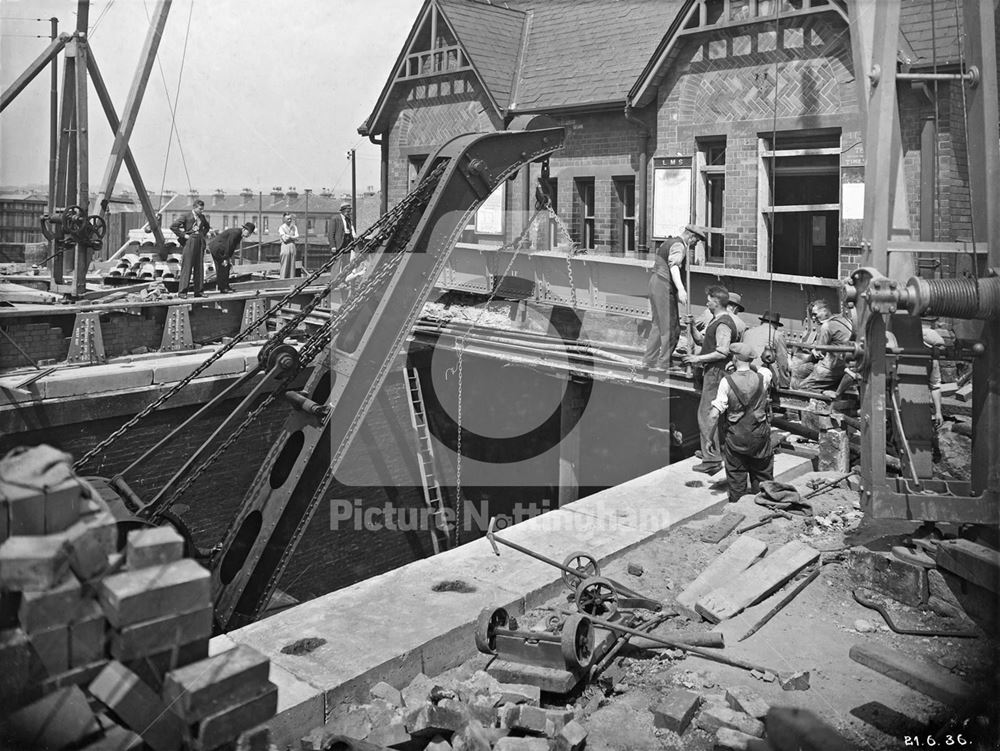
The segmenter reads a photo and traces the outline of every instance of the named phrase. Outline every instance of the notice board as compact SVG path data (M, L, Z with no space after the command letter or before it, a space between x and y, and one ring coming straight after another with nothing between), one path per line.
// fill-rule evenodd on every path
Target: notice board
M475 216L475 230L476 234L502 235L504 231L504 213L505 197L507 182L503 181L481 205Z
M692 157L687 156L679 157L654 157L653 204L653 239L660 239L677 235L691 220L691 179Z

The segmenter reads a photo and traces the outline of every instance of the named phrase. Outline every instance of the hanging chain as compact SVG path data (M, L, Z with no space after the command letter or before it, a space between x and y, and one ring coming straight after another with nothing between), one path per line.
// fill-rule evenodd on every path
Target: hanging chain
M277 315L296 297L321 276L329 271L340 258L352 251L359 251L356 259L349 264L319 293L273 335L260 351L265 362L267 353L283 341L322 301L330 290L340 285L369 252L384 243L398 223L414 209L425 206L448 162L443 161L417 188L351 243L333 253L328 261L308 276L275 304L176 384L92 448L74 463L74 469L81 470L89 461L112 445L130 430L182 390L238 344L251 337L258 328Z
M525 242L539 217L547 209L538 209L531 217L518 237L512 242L498 247L496 252L514 250L503 273L493 285L485 303L475 320L471 322L464 335L456 341L457 364L455 368L447 370L445 375L457 371L457 416L455 512L456 519L455 526L454 544L458 546L462 519L461 483L462 465L462 423L464 346L467 340L486 312L499 291L503 279L508 277ZM549 215L555 215L551 208L548 208Z

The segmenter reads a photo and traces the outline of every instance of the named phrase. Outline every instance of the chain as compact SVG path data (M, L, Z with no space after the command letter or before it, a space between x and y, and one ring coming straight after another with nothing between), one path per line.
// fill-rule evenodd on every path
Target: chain
M268 352L283 341L327 295L328 291L342 283L366 253L385 242L400 219L408 214L418 203L425 204L444 170L446 162L442 162L416 189L351 243L333 253L330 259L279 300L273 307L266 311L169 390L148 405L86 453L74 463L74 469L81 470L89 461L112 445L130 430L182 390L238 344L247 339L262 325L279 314L284 307L322 275L331 269L340 258L353 250L360 250L356 259L346 267L328 284L327 289L319 293L297 314L272 336L270 341L261 350L261 359L265 361Z
M229 435L226 440L191 473L186 476L184 480L166 500L159 503L148 512L154 520L165 510L171 507L210 466L220 458L267 408L287 389L303 367L308 366L329 344L334 334L338 332L344 321L366 302L370 294L383 283L399 264L402 254L395 254L380 267L364 284L356 295L338 311L337 315L307 341L299 351L299 366L286 376L276 388L271 391L259 406L248 412L247 416Z
M462 423L464 346L466 341L487 311L499 290L503 279L507 278L526 240L539 217L545 209L539 209L532 216L521 233L514 241L498 248L497 253L506 250L514 250L503 273L493 287L483 307L464 335L456 341L457 365L455 369L450 369L445 373L457 371L457 428L456 449L455 530L455 546L458 546L462 520L461 484L462 462ZM555 213L549 208L550 215Z

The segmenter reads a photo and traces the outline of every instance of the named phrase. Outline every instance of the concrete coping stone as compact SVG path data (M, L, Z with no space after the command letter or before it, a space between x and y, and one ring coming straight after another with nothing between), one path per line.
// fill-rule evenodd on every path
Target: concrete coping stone
M400 689L421 672L431 676L458 665L475 654L473 635L478 612L489 606L506 607L514 616L541 604L562 590L560 570L501 545L499 558L485 537L456 548L409 564L301 604L212 640L211 651L244 643L269 657L279 686L279 714L270 724L276 743L294 743L310 728L294 727L304 720L324 725L337 703L366 703L370 685L382 680ZM713 494L704 475L691 471L697 460L692 457L509 527L497 535L561 562L570 552L586 550L601 562L611 561L689 520L704 517L726 505L725 494ZM775 458L775 479L787 480L811 470L810 460L779 453ZM307 636L326 641L307 655L284 654L283 646ZM459 577L476 589L471 592L431 591L436 582ZM700 487L686 487L690 480L702 480ZM320 696L324 716L316 716Z

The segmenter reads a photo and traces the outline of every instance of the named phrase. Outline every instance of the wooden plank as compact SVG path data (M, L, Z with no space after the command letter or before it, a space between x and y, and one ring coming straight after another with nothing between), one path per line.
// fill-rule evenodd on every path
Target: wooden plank
M107 577L100 582L99 597L108 619L114 627L118 628L163 616L196 610L211 605L210 576L208 571L190 558L168 564L125 572Z
M746 517L743 513L725 512L722 517L703 531L700 540L707 543L716 544L720 542L728 536Z
M235 648L198 662L173 670L165 676L163 694L172 711L190 723L251 698L260 692L261 688L268 681L270 662L268 658L251 648L240 644Z
M701 597L694 608L701 615L714 623L733 616L772 593L804 567L818 559L820 553L804 543L794 540L787 543L762 561L720 587Z
M854 644L849 653L852 660L947 705L959 705L974 698L976 693L972 686L959 679L943 668L927 661L914 659L889 648L872 644Z
M938 566L974 584L995 593L1000 593L1000 551L995 550L963 539L940 541L938 545L936 560Z
M692 583L687 586L677 599L678 604L692 610L699 598L724 584L745 570L765 554L767 547L766 543L744 534L735 540L727 549L713 560Z

